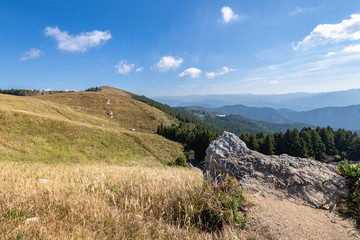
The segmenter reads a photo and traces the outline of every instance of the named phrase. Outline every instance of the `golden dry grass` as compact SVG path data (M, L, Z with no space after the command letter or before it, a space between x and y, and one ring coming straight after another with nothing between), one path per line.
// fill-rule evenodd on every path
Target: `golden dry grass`
M174 204L174 199L178 198L187 199L191 195L195 195L202 188L203 182L202 174L199 170L179 168L161 167L154 168L114 166L103 164L74 164L68 165L60 164L52 165L40 163L30 163L0 162L0 238L5 239L240 239L241 231L227 226L223 231L216 233L207 233L192 227L169 222L166 214ZM26 219L36 217L38 221L27 223ZM188 203L189 209L193 207L191 202ZM42 182L45 178L49 182Z
M138 131L143 132L155 133L158 125L161 123L168 125L176 121L173 118L161 111L144 103L138 101L131 98L131 94L122 90L110 87L101 87L101 91L97 92L87 92L65 93L43 96L30 97L34 99L41 100L46 103L69 107L76 112L99 118L106 121L106 127L114 128L135 129ZM112 110L114 118L110 120L108 114ZM106 100L110 99L110 105L106 105Z

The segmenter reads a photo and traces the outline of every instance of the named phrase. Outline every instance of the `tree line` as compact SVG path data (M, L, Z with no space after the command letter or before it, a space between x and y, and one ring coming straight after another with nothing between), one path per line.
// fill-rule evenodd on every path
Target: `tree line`
M90 92L97 92L101 90L101 88L99 87L92 87L85 89L85 91Z
M314 129L306 127L299 131L296 129L288 130L284 133L280 132L266 135L262 132L257 134L241 134L240 137L247 145L251 149L267 155L274 155L287 154L291 156L315 159L321 161L329 160L330 161L341 161L343 160L360 161L360 138L357 133L341 129L334 131L331 127L323 128L318 127ZM171 140L179 142L183 144L187 150L194 150L196 158L201 164L206 154L205 151L209 144L220 135L205 129L201 126L190 127L190 125L181 122L179 125L164 126L162 123L157 129L157 133Z
M241 134L240 137L247 145L250 149L255 150L268 155L272 155L274 154L279 155L285 153L292 156L316 159L320 161L325 161L327 156L331 156L329 159L333 161L347 160L358 161L360 160L360 138L357 133L341 129L334 131L331 127L323 128L318 127L314 129L306 127L299 131L297 129L289 130L284 133L279 132L274 134L270 134L266 135L262 133L254 134Z
M48 95L56 93L73 92L75 91L55 91L51 90L51 91L40 90L36 90L16 89L0 89L0 94L5 94L19 96L33 96L44 95Z
M192 126L191 124L182 122L178 125L174 124L170 126L165 126L162 124L158 126L157 130L157 134L161 135L168 139L178 142L182 143L184 146L186 151L191 151L192 149L195 153L195 157L200 164L202 164L206 154L206 149L211 142L217 138L218 134L212 132L208 130L203 126L200 125L196 126Z
M37 90L33 90L19 89L0 89L0 93L5 94L19 96L26 96L41 95L41 91Z

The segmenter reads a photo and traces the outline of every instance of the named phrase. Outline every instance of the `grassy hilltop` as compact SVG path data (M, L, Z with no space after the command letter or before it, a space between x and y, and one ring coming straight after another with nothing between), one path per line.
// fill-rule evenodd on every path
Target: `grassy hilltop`
M15 161L39 161L51 163L58 162L97 162L101 161L120 164L163 164L172 160L182 152L182 146L155 134L157 127L160 123L171 124L176 120L158 110L131 98L131 94L121 90L109 87L102 87L100 92L82 92L62 93L44 96L22 97L0 94L0 159ZM106 105L108 99L110 100L110 104ZM113 118L109 118L112 111ZM136 132L130 130L135 128Z

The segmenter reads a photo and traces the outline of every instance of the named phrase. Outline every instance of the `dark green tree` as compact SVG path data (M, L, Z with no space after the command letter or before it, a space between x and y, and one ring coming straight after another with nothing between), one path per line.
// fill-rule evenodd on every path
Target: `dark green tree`
M326 150L325 146L322 141L320 136L317 131L312 131L311 140L313 145L314 157L316 160L323 161L325 160L325 150Z
M264 140L261 145L261 152L264 154L269 155L273 155L275 152L275 143L274 136L270 134L264 138Z

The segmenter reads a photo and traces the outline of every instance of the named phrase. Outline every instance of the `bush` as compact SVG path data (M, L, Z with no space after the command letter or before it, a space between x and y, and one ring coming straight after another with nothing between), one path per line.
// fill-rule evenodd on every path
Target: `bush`
M244 228L246 223L245 200L239 184L236 179L225 178L222 183L214 185L209 183L205 183L202 189L198 189L195 193L189 194L183 194L175 195L168 206L167 217L170 221L177 225L194 227L202 231L214 232L222 230L226 224L235 227Z
M221 183L212 185L211 183L202 181L202 184L188 185L190 182L183 184L180 180L177 184L169 183L172 187L165 190L167 186L163 184L159 185L154 188L151 184L146 187L140 184L136 184L132 181L119 185L114 185L110 187L112 193L109 197L109 201L119 208L123 212L142 216L146 219L156 222L162 222L176 226L179 229L195 233L207 232L220 233L227 227L234 228L244 228L246 223L246 214L245 209L246 203L240 185L236 179L225 178Z
M90 92L97 92L101 90L99 87L91 87L86 89L85 90L85 91Z
M337 162L341 161L342 159L340 155L335 155L334 157L334 161Z
M189 167L189 163L188 165L187 160L185 156L180 156L178 157L177 157L175 161L175 165L181 166L184 167Z
M360 218L360 185L359 181L360 177L360 166L358 165L353 166L349 164L342 164L338 166L338 170L341 176L345 177L349 189L349 193L342 205L341 211L344 213L349 215L353 217L359 222Z

